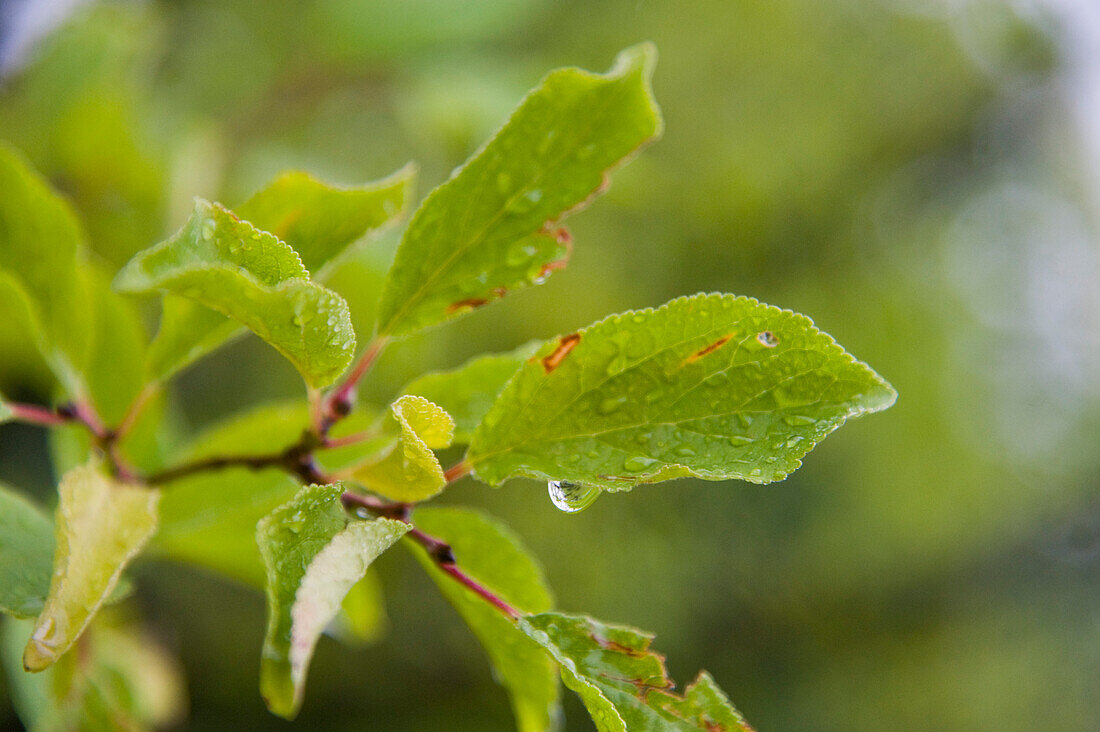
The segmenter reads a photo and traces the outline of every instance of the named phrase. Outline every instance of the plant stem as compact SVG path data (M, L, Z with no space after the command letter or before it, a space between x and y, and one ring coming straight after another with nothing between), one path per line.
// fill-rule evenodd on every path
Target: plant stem
M429 556L442 571L464 586L471 590L514 622L522 616L520 612L492 591L464 572L458 565L452 548L448 543L413 526L406 536L421 545ZM372 497L346 491L340 498L347 509L363 508L378 516L402 521L412 526L410 518L412 507L406 503L388 503Z
M356 386L368 372L389 341L388 336L376 336L367 346L352 370L344 380L325 400L321 415L320 435L324 436L333 425L349 413L353 405L354 400L353 396Z
M15 419L19 421L42 426L61 426L74 420L75 416L65 412L61 412L35 405L19 403L7 402L6 406L10 409Z
M131 403L119 424L114 431L117 440L123 439L130 431L152 399L158 394L161 388L161 383L153 381L145 385Z
M464 461L460 461L460 462L452 466L445 471L444 476L447 482L450 483L455 481L469 474L471 470L471 466Z

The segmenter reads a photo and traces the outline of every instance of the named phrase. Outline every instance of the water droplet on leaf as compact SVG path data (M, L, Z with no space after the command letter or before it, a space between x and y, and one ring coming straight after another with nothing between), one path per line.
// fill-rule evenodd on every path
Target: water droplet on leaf
M782 419L785 423L791 426L811 426L816 424L817 420L813 417L802 415L787 415Z
M603 400L598 407L598 412L603 415L608 415L618 410L628 399L624 396L618 397L610 397Z
M753 443L754 439L750 437L742 435L733 435L728 438L728 440L731 446L745 446Z
M623 464L624 470L631 472L637 472L642 471L658 462L656 459L643 456L633 456L626 459Z
M208 241L212 240L215 230L215 222L211 219L207 219L203 222L201 230L203 239Z
M779 344L779 340L772 331L762 331L757 334L756 339L760 344L768 348L774 348Z
M552 502L556 508L567 513L576 513L590 507L603 490L596 486L589 486L561 481L548 481L548 493Z

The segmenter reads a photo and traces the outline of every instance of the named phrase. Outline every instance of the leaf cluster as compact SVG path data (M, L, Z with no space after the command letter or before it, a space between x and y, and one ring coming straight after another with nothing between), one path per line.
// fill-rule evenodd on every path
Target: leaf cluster
M56 376L58 400L50 407L0 401L0 420L16 419L58 428L60 481L53 519L8 487L0 487L0 612L34 623L5 623L4 663L47 676L13 675L19 712L33 724L49 727L52 711L151 726L171 717L171 706L146 700L176 698L179 686L168 670L158 686L103 651L74 664L71 649L116 636L138 644L131 631L101 622L105 607L127 595L126 570L139 555L201 566L267 591L268 625L261 656L260 691L272 712L291 719L301 707L312 650L326 629L343 638L375 638L383 621L372 563L397 543L407 546L484 646L522 730L552 730L560 717L559 675L580 697L600 730L749 728L706 672L678 693L644 632L558 611L539 566L512 532L491 517L463 508L420 507L467 473L493 487L514 477L544 480L562 510L579 511L602 494L680 477L766 483L784 478L818 442L850 418L889 407L895 397L892 387L803 316L730 294L698 294L651 309L622 313L573 332L415 379L389 404L372 411L356 401L356 388L390 341L439 325L542 281L564 266L573 246L562 220L607 189L610 173L661 133L662 121L649 85L656 52L643 44L623 52L606 75L571 68L552 72L526 97L497 134L419 205L406 227L382 292L375 332L356 333L347 303L325 280L350 249L400 220L413 199L411 165L380 181L343 189L298 172L283 174L234 209L199 198L180 231L137 255L112 277L88 252L73 212L15 152L0 147L0 296ZM196 435L186 448L164 456L149 448L166 429L162 390L178 372L248 330L287 358L302 376L307 399L299 403L260 405ZM147 340L135 304L118 293L160 297L160 326ZM457 443L466 449L463 460L445 470L435 452ZM122 695L101 680L108 672L121 674ZM154 668L171 668L155 649L144 645Z

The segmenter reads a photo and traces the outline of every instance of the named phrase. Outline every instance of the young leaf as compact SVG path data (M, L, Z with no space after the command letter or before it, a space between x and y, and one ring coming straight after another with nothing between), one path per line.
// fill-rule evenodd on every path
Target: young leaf
M885 409L895 401L895 390L865 364L854 359L807 318L742 296L702 294L681 298L660 307L612 316L581 331L547 343L511 380L475 434L466 459L480 479L494 485L512 476L560 480L612 491L683 476L715 480L737 478L760 484L781 479L801 465L800 459L823 438L852 417Z
M0 485L0 612L22 618L33 618L41 611L50 586L55 545L53 523L44 512L21 495L5 486Z
M82 235L72 210L29 165L19 154L0 143L0 238L0 272L7 275L7 282L20 288L36 322L32 327L41 354L71 394L83 391L78 365L83 362L88 345L87 311L81 301L81 289L77 273L77 258Z
M407 385L401 393L421 396L439 405L455 419L455 442L462 444L468 443L475 429L489 410L506 383L541 344L536 342L530 342L509 353L495 354L476 357L454 370L426 374Z
M283 173L236 209L237 214L262 230L270 232L297 251L305 268L320 280L333 263L354 243L393 224L403 216L412 199L416 169L409 165L384 179L358 187L342 188L327 185L301 172ZM159 330L150 350L149 369L154 378L163 380L243 332L238 323L193 301L166 294Z
M606 76L572 68L553 71L529 94L500 131L448 181L434 190L421 204L404 235L383 292L380 307L380 332L385 335L405 335L457 316L502 296L506 291L540 282L568 256L568 234L556 227L559 220L606 188L608 172L661 132L661 120L649 86L657 51L644 43L622 52Z
M159 491L121 483L105 475L96 463L92 461L71 471L64 476L59 487L60 500L56 513L56 548L53 573L47 598L23 657L25 668L30 671L42 671L70 648L114 589L124 568L138 553L156 530Z
M497 679L509 691L518 729L522 732L533 732L555 729L560 714L558 681L555 666L543 651L495 608L442 572L422 548L412 544L417 558L486 649ZM488 517L470 510L454 508L422 508L415 511L414 522L417 527L447 542L460 560L463 570L514 607L528 613L544 612L552 607L553 601L541 569L512 532Z
M391 414L400 431L399 439L390 452L380 460L356 469L352 477L374 492L397 501L413 502L425 500L437 494L447 483L444 472L432 450L448 447L453 439L454 421L444 410L422 397L407 395L401 397L391 405Z
M335 380L350 362L354 352L355 337L346 303L335 293L309 280L309 275L295 251L275 237L252 226L220 206L196 198L195 210L186 225L173 237L137 255L116 275L115 286L120 292L141 293L157 291L176 293L239 321L277 349L293 363L311 387L323 387Z
M649 649L653 637L630 627L608 625L587 617L548 612L521 618L517 626L545 649L560 665L564 683L579 695L600 732L624 732L636 730L690 730L751 732L751 728L721 690L705 672L701 672L695 682L689 685L682 696L673 692L674 684L668 676L662 657Z
M306 173L295 171L283 173L235 209L238 215L263 230L270 232L297 251L306 269L317 276L323 267L337 259L352 244L371 232L376 232L393 223L403 216L413 197L416 167L410 164L384 179L358 187L335 187L317 180Z
M256 535L267 573L268 625L261 665L261 690L270 711L289 719L295 716L301 705L307 669L319 635L336 615L346 594L364 575L370 563L410 529L409 524L388 519L359 520L349 518L340 500L343 488L340 484L305 487L290 501L260 521Z

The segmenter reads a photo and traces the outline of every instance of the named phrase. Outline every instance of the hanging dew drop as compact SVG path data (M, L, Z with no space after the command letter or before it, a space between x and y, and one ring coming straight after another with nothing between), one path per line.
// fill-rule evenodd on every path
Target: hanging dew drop
M565 513L577 513L591 506L603 490L598 487L572 483L564 481L548 481L548 494L554 506Z

